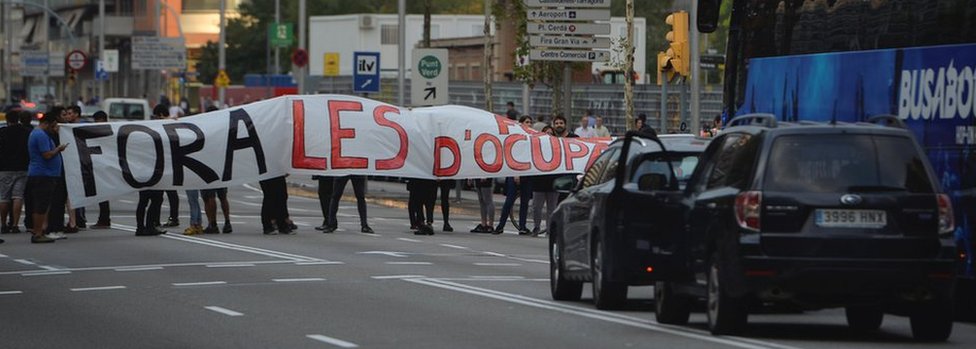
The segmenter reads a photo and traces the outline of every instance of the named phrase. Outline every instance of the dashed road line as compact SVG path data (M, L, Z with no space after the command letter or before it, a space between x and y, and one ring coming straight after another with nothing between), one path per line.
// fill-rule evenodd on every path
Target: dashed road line
M243 316L244 314L239 312L224 308L217 306L206 306L205 309L209 310L229 316Z
M311 335L306 335L306 337L314 340L334 345L339 347L346 348L357 348L358 346L357 344L342 340L326 336L319 334L309 334Z
M385 262L385 264L390 265L431 265L434 263L428 262Z
M76 292L99 291L123 289L124 289L128 288L125 286L105 286L101 287L96 287L76 288L72 288L69 290Z
M472 279L481 280L520 280L525 278L521 276L515 276L501 275L499 276L473 276L469 277Z
M336 261L314 261L310 262L296 262L293 264L298 265L336 265L345 264L344 262Z
M521 264L519 263L474 263L474 265L479 266L521 266Z
M21 275L26 277L29 276L39 276L58 275L71 274L71 271L67 271L61 270L63 271L42 271L24 272L20 272Z
M423 278L426 276L422 275L383 275L379 276L371 276L372 279L382 280L393 279L397 279L418 278Z
M277 282L309 282L324 281L327 279L321 278L285 278L281 279L272 279L272 281Z
M35 265L37 264L33 262L25 259L14 259L13 261L21 264L30 265Z
M202 286L219 285L223 285L228 283L224 281L209 281L207 282L199 282L177 283L172 283L173 286L181 287L190 286Z
M407 238L397 238L397 240L409 242L419 243L423 242L423 241L415 239Z
M492 256L502 257L506 257L506 255L499 253L487 251L483 251L482 253Z
M205 266L208 268L222 268L241 267L251 267L255 266L255 264L249 263L231 263L227 264L209 264Z
M140 267L118 268L113 269L118 272L142 271L158 270L162 270L165 268L156 266L151 266L153 267Z
M440 246L457 249L462 249L466 250L470 248L462 246L447 244L440 244Z
M0 291L0 295L12 295L21 294L24 292L20 291Z

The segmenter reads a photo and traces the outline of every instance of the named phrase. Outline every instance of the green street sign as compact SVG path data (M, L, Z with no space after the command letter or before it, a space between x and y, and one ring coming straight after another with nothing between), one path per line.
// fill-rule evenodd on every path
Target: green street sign
M271 26L268 29L268 39L271 45L275 47L288 47L292 45L294 41L294 34L292 24L287 22L283 23L273 22Z
M442 68L442 64L438 58L432 55L427 55L422 58L419 62L417 67L419 72L421 76L427 79L433 79L437 77L440 73Z

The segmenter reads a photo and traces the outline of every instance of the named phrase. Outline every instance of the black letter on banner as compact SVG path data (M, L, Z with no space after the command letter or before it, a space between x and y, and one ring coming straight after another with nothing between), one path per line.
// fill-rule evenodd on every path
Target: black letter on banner
M119 128L118 145L119 160L123 178L131 187L136 188L150 187L159 182L162 177L164 164L163 144L160 135L155 131L148 127L140 125L124 125ZM142 132L152 137L155 153L155 162L152 176L148 181L140 183L132 176L126 154L127 152L127 141L130 135L135 132Z
M114 133L110 125L98 125L94 126L77 127L72 130L75 139L78 143L77 147L79 156L82 178L86 198L97 194L93 173L92 154L102 154L102 149L98 146L88 146L87 141L89 139L110 136Z
M259 139L253 123L247 112L242 109L238 109L230 112L230 116L228 136L228 142L226 150L225 163L222 179L224 181L230 181L232 178L233 156L235 151L249 147L254 149L258 168L260 174L267 172L264 153ZM242 121L244 122L248 136L245 138L237 138L238 130L238 123Z
M188 156L190 154L201 150L204 146L205 142L203 133L198 126L188 123L171 123L163 126L166 131L169 141L172 155L173 171L173 185L183 185L184 177L183 167L188 168L195 173L208 184L219 179L215 171L199 161ZM182 129L192 131L195 135L195 139L189 144L182 146L180 144L180 139L177 130Z

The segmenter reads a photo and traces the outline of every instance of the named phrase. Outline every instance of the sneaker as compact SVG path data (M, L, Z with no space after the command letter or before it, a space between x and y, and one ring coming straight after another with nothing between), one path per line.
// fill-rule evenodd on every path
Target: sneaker
M291 229L287 226L282 226L284 227L279 227L277 231L279 235L294 235L298 233Z
M70 227L65 227L65 229L64 233L71 234L77 233L79 232L79 228L77 227L72 227L68 226Z
M151 230L152 231L157 235L162 235L167 233L169 231L162 229L160 229L157 225L156 227L152 227Z
M137 228L136 232L135 233L136 236L153 236L160 235L152 228Z
M491 234L496 235L498 235L504 233L504 230L502 226L498 226L500 227L496 227L492 232L491 230Z
M364 226L361 228L361 232L364 233L370 234L374 234L374 231L368 226Z
M44 235L46 236L46 237L57 240L65 239L67 238L64 234L63 232L50 232Z
M292 222L289 222L288 225L289 229L293 231L298 229L297 225Z
M111 223L109 222L97 222L97 223L91 226L90 228L93 229L108 229L111 227Z
M10 228L9 233L12 234L16 234L21 233L21 232L18 226L14 226Z
M83 221L79 221L77 227L80 229L87 229L88 227L87 222Z
M4 243L5 241L2 239L0 239L0 244Z
M333 227L329 226L331 227L327 227L321 232L326 233L333 233L338 229L335 227Z
M314 228L314 229L319 231L323 231L329 228L327 223L323 223L323 224Z
M224 227L223 225L222 233L225 234L229 234L233 232L231 225L229 223L225 223Z
M272 226L263 226L262 230L264 235L277 235L277 233L274 227Z
M57 240L48 237L44 235L32 235L31 238L31 243L52 243L56 241Z
M179 220L175 218L171 217L169 217L166 223L161 226L166 227L175 227L180 225Z
M188 227L183 231L183 235L195 235L200 233L196 227L192 226L189 227Z
M453 232L454 230L452 226L450 224L446 223L445 223L443 227L442 231L447 232Z
M0 234L10 234L10 228L6 226L2 226L4 227L0 227Z
M479 233L483 232L484 225L482 224L478 224L476 227L470 230L471 233Z
M212 225L214 226L208 226L205 230L204 228L203 234L218 234L220 233L216 225Z

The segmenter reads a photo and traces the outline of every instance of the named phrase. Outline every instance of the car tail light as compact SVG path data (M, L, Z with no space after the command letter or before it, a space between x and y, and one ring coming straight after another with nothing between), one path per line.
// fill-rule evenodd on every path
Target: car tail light
M938 194L937 198L939 213L939 234L946 235L953 233L954 229L954 215L951 202L949 196L945 194Z
M739 226L746 229L758 232L761 228L760 221L762 193L758 191L747 191L737 195L735 202L735 212L736 220Z

